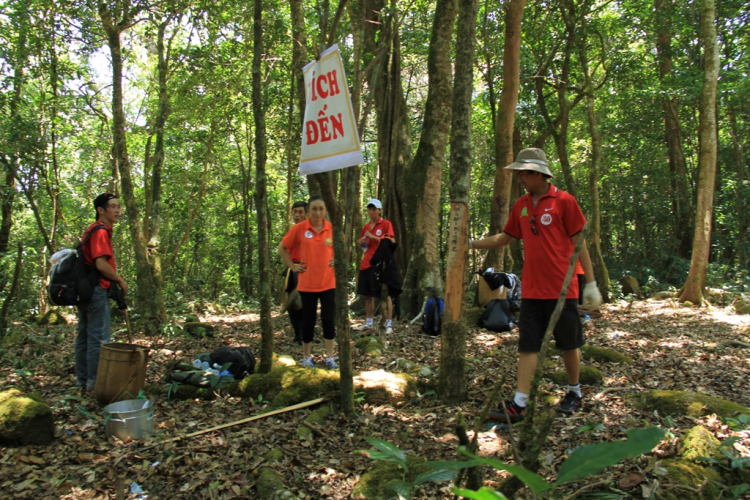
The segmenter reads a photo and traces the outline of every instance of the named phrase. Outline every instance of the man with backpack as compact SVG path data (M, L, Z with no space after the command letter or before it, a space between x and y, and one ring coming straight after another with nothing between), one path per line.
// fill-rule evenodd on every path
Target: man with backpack
M547 163L546 155L541 149L530 148L521 150L515 162L504 168L517 171L518 180L527 193L519 198L514 205L502 233L472 242L471 247L477 249L497 248L508 244L515 238L524 240L523 293L519 323L519 355L516 393L512 400L490 414L491 419L515 422L523 419L543 338L559 296L569 265L570 257L586 221L576 199L547 181L553 177ZM568 415L581 409L582 397L579 381L580 361L580 347L585 344L578 309L578 280L573 280L570 284L562 313L554 329L554 335L558 349L562 350L569 383L564 399L557 410ZM601 295L597 287L589 254L584 244L579 255L586 279L583 295L583 306L593 309L601 303Z
M89 239L82 248L85 264L88 269L95 270L92 274L99 277L91 300L78 306L78 332L75 344L76 383L86 391L94 391L101 347L102 344L110 341L111 328L110 319L109 288L118 284L122 290L123 295L127 295L128 287L126 282L117 272L111 238L113 225L118 222L121 214L121 205L119 199L111 193L103 193L94 200L94 207L96 211L96 221L90 225L83 236L83 240Z
M381 297L381 285L375 277L371 261L380 244L382 239L387 238L395 242L394 231L391 222L381 217L382 205L379 199L370 199L367 204L369 220L362 229L358 243L364 249L364 255L360 266L357 289L357 294L365 296L366 322L358 329L372 329L374 320L374 296ZM392 300L389 294L384 310L386 321L386 334L392 333Z

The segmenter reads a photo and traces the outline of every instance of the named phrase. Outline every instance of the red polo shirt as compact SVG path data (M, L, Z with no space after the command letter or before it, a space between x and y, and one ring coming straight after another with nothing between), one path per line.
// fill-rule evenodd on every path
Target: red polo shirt
M111 240L112 233L112 229L106 225L103 221L97 221L90 225L83 235L82 241L94 226L104 225L107 230L98 230L93 233L87 244L83 247L84 263L90 266L95 266L95 260L100 257L107 257L107 261L116 273L116 266L114 256L114 252ZM110 287L111 282L107 279L101 278L100 283L101 287L106 290Z
M359 237L361 239L368 231L372 234L380 238L388 236L393 237L395 236L391 222L381 217L379 217L374 227L371 227L371 223L368 221L362 230ZM371 267L370 261L379 246L380 241L368 237L368 247L361 262L360 270L365 270Z
M534 207L531 194L524 195L516 201L503 231L514 238L522 239L524 243L523 290L523 298L538 299L558 299L574 247L571 238L583 229L586 220L575 198L571 195L550 184L547 192ZM578 279L572 279L566 298L578 298ZM534 217L534 226L539 234L533 234L531 221Z
M301 292L317 292L329 290L336 287L335 274L334 268L328 265L334 256L332 227L331 223L324 219L324 225L319 233L314 232L309 219L292 226L282 240L283 246L288 250L297 248L299 261L304 263L307 271L297 274L298 282L297 289Z

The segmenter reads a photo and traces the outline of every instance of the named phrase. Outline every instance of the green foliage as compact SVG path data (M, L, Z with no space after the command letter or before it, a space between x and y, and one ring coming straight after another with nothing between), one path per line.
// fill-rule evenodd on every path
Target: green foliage
M394 445L378 438L366 437L366 441L376 448L371 450L357 450L357 452L376 460L396 463L403 472L402 478L388 481L385 485L386 489L394 491L400 500L411 500L416 488L429 482L443 482L455 479L458 468L447 461L443 467L441 462L428 462L421 464L432 469L417 475L411 482L407 481L410 465L404 452ZM459 462L462 464L467 462Z

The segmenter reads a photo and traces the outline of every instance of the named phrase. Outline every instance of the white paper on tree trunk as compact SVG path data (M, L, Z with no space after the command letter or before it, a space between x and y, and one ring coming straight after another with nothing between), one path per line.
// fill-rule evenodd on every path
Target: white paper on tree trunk
M301 175L305 175L345 168L363 163L363 159L357 129L341 56L337 44L322 52L319 59L311 62L303 68L306 94L306 104L302 136L302 144L299 171Z

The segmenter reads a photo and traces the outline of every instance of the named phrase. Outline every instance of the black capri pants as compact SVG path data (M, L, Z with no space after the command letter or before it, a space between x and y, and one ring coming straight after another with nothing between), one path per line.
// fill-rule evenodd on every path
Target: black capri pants
M299 292L302 302L302 312L303 316L302 327L302 341L305 343L312 343L314 336L314 330L317 319L317 310L318 300L320 300L321 312L321 319L323 330L323 338L330 340L335 339L335 288L319 292Z

